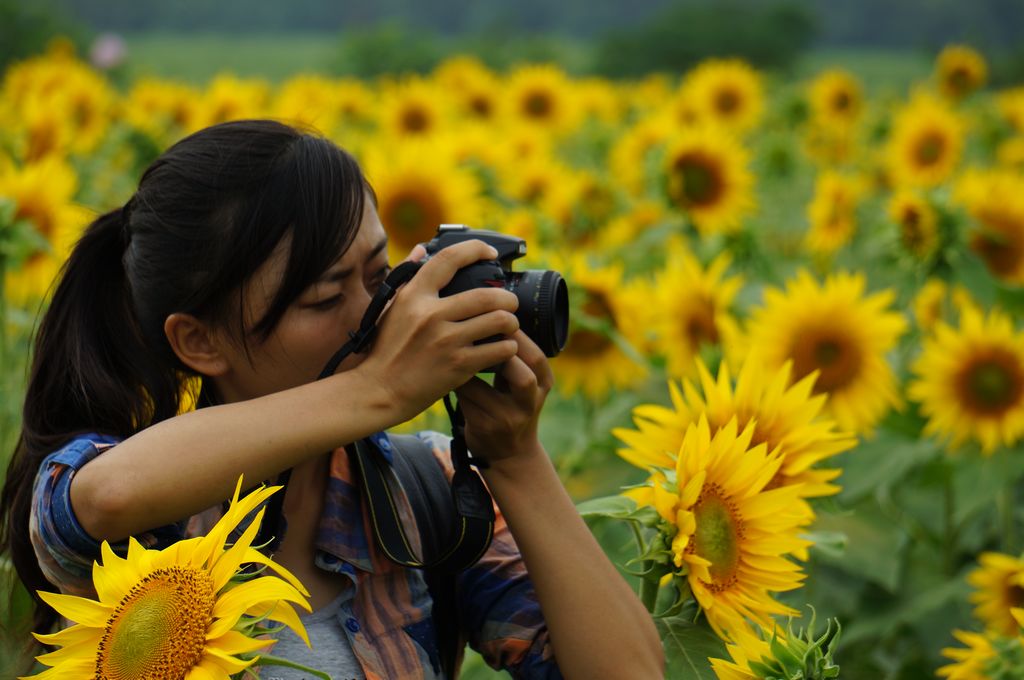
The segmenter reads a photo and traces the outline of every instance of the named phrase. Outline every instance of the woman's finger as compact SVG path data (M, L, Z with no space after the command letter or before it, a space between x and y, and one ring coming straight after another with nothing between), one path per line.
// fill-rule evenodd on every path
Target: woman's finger
M551 389L554 383L554 376L550 363L543 351L527 334L520 329L510 336L517 340L518 348L517 355L528 368L532 371L536 378L537 385L546 391Z
M497 258L497 252L493 247L478 239L471 239L442 249L429 259L408 285L426 291L436 293L446 286L459 269L479 261Z
M443 298L439 304L443 317L451 321L461 321L495 310L503 310L514 313L518 308L518 297L513 293L501 288L476 288Z
M493 310L452 324L456 339L461 344L483 340L495 336L511 336L519 330L519 323L517 318L513 313L502 310Z
M426 257L427 253L425 246L422 244L416 244L403 261L404 262L418 262L422 260Z

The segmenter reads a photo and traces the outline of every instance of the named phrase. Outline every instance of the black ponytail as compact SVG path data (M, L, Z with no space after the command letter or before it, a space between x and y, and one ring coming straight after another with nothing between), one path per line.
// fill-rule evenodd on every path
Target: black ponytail
M89 225L69 257L35 337L20 436L0 495L0 555L8 553L22 582L37 601L33 630L48 631L57 615L37 597L36 590L55 590L41 571L30 542L28 528L34 480L43 458L80 433L94 432L124 438L178 413L189 369L176 357L164 335L163 322L173 312L185 312L228 329L239 329L241 339L265 340L292 302L345 252L358 230L367 186L354 159L327 139L272 121L237 121L206 128L173 145L144 172L136 193L125 207L102 215ZM250 329L240 328L240 296L245 283L288 234L291 238L287 270L266 314Z

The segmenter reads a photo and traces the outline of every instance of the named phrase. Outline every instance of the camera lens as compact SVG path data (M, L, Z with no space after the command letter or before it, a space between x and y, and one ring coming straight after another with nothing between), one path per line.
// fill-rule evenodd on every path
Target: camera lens
M516 294L519 300L519 306L516 315L519 320L521 329L541 348L547 357L554 357L563 349L567 341L569 324L569 306L567 285L559 273L551 270L527 270L513 273L509 288Z

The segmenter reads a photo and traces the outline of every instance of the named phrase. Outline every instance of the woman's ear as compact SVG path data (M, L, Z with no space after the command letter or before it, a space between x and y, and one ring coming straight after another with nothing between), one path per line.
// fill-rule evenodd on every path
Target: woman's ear
M221 347L222 337L214 332L206 323L189 314L183 313L173 313L166 318L164 325L164 332L173 351L185 365L203 375L213 377L225 374L230 368L230 362Z

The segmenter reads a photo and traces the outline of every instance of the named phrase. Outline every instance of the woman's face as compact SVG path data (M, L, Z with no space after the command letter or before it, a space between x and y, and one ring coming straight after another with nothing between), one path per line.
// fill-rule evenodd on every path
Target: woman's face
M265 342L249 339L249 358L238 342L231 343L226 352L230 367L227 373L214 379L222 400L230 402L254 398L314 381L326 363L357 328L372 297L390 271L387 248L387 237L372 201L366 199L363 217L356 237L341 259L333 264L320 279L300 294L287 310ZM290 240L285 238L268 260L251 279L246 290L248 313L246 328L251 328L269 306L286 269ZM352 353L341 365L340 370L347 370L358 364L365 355Z

